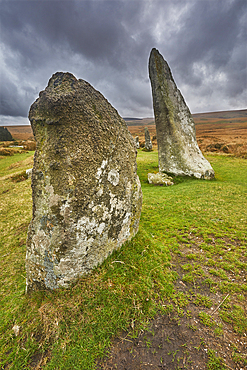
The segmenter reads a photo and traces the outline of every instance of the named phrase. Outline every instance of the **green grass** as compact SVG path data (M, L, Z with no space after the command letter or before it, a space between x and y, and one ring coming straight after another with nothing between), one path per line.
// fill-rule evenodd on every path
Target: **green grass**
M136 237L113 254L89 275L82 278L70 288L53 292L39 292L26 296L25 291L25 257L27 228L31 218L32 206L30 180L13 183L9 177L30 167L30 157L32 153L26 153L0 159L0 257L1 261L0 270L1 281L0 290L0 366L9 365L8 369L27 369L32 361L38 361L43 355L43 369L94 369L95 358L106 354L112 338L123 330L128 330L130 336L135 336L141 328L147 327L148 321L159 312L165 313L174 310L181 316L185 314L187 305L190 300L202 309L217 305L203 291L193 297L176 291L173 284L178 275L171 263L171 258L182 257L186 260L182 267L184 282L192 287L201 286L228 297L218 310L221 319L227 324L231 324L236 333L243 333L246 328L244 318L246 314L245 308L247 284L244 280L247 268L246 233L247 225L247 182L246 159L214 155L207 156L216 172L216 180L208 181L178 177L174 179L176 185L168 187L158 187L147 184L147 172L158 172L158 157L156 151L146 152L138 150L138 173L142 183L143 197L143 205L139 231ZM211 351L207 368L216 370L221 363ZM207 325L214 327L214 317L202 314L200 319ZM12 329L14 325L20 326L20 334L16 337ZM185 246L188 250L196 245L197 251L184 252Z
M0 157L0 177L7 176L13 173L15 173L19 170L25 170L32 167L32 163L31 159L34 152L24 152L26 153L17 154L12 156Z
M209 350L209 351L208 355L209 359L207 366L207 369L210 370L225 370L227 369L226 366L225 366L222 358L217 357L214 350Z
M199 316L200 321L203 325L211 327L215 326L216 324L211 315L210 315L205 312L200 312L198 316Z

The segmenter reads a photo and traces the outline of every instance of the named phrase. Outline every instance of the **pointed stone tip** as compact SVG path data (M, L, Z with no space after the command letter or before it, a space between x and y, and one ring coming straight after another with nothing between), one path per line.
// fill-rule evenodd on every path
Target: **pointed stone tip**
M153 48L150 53L149 64L150 65L154 63L154 61L158 61L166 66L167 69L168 64L162 55L159 51L158 49L154 48Z
M151 51L149 61L149 74L153 73L155 71L159 73L159 75L161 71L167 75L166 77L172 80L173 80L172 74L169 66L167 61L164 58L160 52L155 48L154 47Z
M153 47L150 53L150 58L154 55L158 53L159 55L159 53L158 49L154 48Z
M157 55L163 58L162 54L160 53L158 49L154 48L153 47L150 53L150 57L154 55Z

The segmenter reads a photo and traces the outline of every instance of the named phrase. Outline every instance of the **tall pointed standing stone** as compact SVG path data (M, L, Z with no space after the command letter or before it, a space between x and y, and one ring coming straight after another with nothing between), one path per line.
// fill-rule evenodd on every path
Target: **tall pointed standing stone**
M107 100L86 81L76 79L72 74L59 72L53 75L46 88L30 108L29 116L37 144L32 175L33 216L28 230L26 262L27 274L27 291L38 289L53 289L67 286L78 277L90 271L107 257L115 249L119 248L126 240L130 240L138 230L142 201L142 194L140 182L136 172L136 149L134 141L125 122Z
M189 109L185 102L181 93L175 83L168 65L158 50L152 49L149 60L149 76L151 81L153 100L157 137L159 161L159 170L165 172L172 173L176 175L183 175L194 176L198 178L211 179L214 177L214 172L210 164L203 156L197 144L195 130L195 124Z

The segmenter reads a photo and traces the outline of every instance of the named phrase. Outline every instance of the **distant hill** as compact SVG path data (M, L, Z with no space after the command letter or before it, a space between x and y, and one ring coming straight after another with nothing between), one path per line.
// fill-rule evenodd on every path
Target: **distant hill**
M243 109L245 110L240 110L224 111L214 112L204 113L200 113L192 114L193 118L196 119L230 119L247 117L247 109Z
M152 118L141 118L143 119L137 118L124 118L124 119L128 126L142 126L151 125L155 123L153 116Z
M126 118L122 118L126 121L136 121L141 120L143 119L138 118L124 117Z
M244 110L222 111L216 112L200 113L192 114L196 125L209 124L223 124L230 123L231 125L236 123L237 124L243 123L246 128L247 116L247 109ZM24 125L20 126L8 126L8 129L14 139L25 140L32 139L33 135L31 125ZM140 129L146 126L153 127L155 130L155 122L154 117L141 118L129 117L124 118L131 131L131 128L135 129L138 125Z
M28 140L33 139L33 134L32 130L31 125L23 125L19 126L8 126L8 129L15 141L16 140Z
M196 125L209 123L210 124L226 124L227 122L231 124L243 123L247 121L247 109L243 110L225 111L216 112L202 113L194 114L192 115L194 119Z
M232 123L246 121L247 119L247 109L242 110L222 111L214 112L200 113L192 114L193 118L194 118L195 124L210 123L225 123L227 119L228 120ZM154 118L142 118L144 119L136 118L124 118L128 126L142 126L151 125L155 123L155 122Z

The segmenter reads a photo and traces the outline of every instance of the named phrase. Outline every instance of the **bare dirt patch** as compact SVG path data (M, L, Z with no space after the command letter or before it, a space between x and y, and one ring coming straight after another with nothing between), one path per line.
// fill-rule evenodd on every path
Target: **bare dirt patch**
M108 360L100 363L97 369L107 370L114 369L122 370L163 369L169 370L182 369L196 369L205 370L209 368L207 364L210 360L210 355L213 347L218 360L214 359L218 366L213 369L241 369L241 365L239 366L232 361L231 356L233 340L231 330L220 339L215 336L210 328L206 328L198 322L197 315L199 309L189 304L191 318L183 317L178 319L176 316L170 315L158 317L151 322L149 330L141 333L136 339L131 339L123 336L115 341ZM228 367L225 367L219 357L223 358Z

